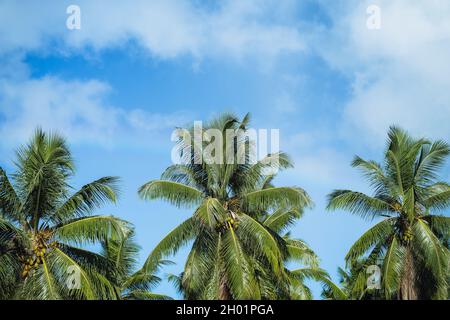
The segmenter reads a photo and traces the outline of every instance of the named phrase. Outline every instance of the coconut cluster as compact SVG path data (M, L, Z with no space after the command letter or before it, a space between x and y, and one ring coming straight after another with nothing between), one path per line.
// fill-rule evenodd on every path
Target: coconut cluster
M413 238L413 234L411 229L410 227L406 229L402 236L402 241L406 243L410 242Z
M22 278L26 278L31 272L39 267L43 262L43 260L48 250L57 247L57 242L53 241L54 242L48 242L48 237L40 235L36 235L38 236L33 237L32 243L32 247L29 254L19 257L23 265L23 269L21 274Z

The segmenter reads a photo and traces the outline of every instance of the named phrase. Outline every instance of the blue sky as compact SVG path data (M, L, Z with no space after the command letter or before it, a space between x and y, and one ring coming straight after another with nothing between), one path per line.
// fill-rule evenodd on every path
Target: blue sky
M39 1L0 1L0 135L0 165L11 173L15 147L26 141L36 126L60 132L68 138L77 164L77 174L72 184L78 187L105 174L122 176L122 193L117 205L104 208L99 213L114 214L135 223L143 260L163 236L190 214L189 210L180 210L161 202L144 202L137 197L137 189L145 182L158 177L171 162L170 152L173 146L170 135L174 127L188 125L195 120L207 120L223 111L231 111L241 116L250 111L254 128L279 129L281 149L289 153L296 163L295 168L281 174L276 183L282 185L299 185L309 192L316 204L293 229L293 235L307 241L322 259L322 265L336 280L336 268L343 265L346 250L371 223L341 212L329 213L325 211L325 197L332 189L345 187L367 191L364 181L349 165L354 154L380 161L387 128L392 124L400 125L416 135L450 140L450 65L447 60L450 55L450 4L447 0L413 1L324 1L320 0L210 1ZM66 9L69 4L78 4L81 10L81 30L66 29ZM366 7L377 4L381 11L381 30L368 30ZM186 250L172 259L178 264L163 271L177 273L182 269ZM155 291L174 295L174 288L164 281ZM313 285L316 298L320 293L319 286ZM447 168L442 177L448 179L450 174Z

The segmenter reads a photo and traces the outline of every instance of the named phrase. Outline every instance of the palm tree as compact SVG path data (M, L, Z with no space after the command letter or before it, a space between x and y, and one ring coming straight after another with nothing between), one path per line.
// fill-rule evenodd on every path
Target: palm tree
M382 261L382 287L385 298L416 299L447 299L449 257L448 242L450 226L450 218L439 214L450 205L450 184L438 180L438 173L450 151L449 145L442 141L431 142L425 139L413 139L404 131L396 127L391 127L388 134L388 141L383 165L356 156L352 165L361 169L374 191L373 196L350 190L337 190L329 195L328 210L343 209L366 218L383 218L378 223L362 235L350 249L346 257L347 264L365 255L373 259Z
M172 262L162 260L155 264L154 270L141 270L134 271L137 265L140 246L134 241L134 230L132 229L124 237L116 239L110 238L102 242L102 255L114 265L114 273L109 276L113 281L113 285L115 289L117 299L128 300L167 300L172 298L167 296L150 292L151 288L158 284L162 280L156 274L160 266L169 264Z
M170 232L156 247L146 261L145 267L151 267L164 256L176 253L179 248L193 240L193 244L185 265L184 271L180 280L185 297L189 299L263 299L267 293L260 284L264 281L274 281L282 287L287 277L283 264L288 254L286 241L277 233L262 223L263 219L268 213L281 207L294 209L300 212L312 203L306 192L299 187L276 187L270 184L275 174L267 176L267 169L283 169L293 166L285 153L268 154L266 158L255 163L250 163L251 151L254 146L251 141L240 136L234 137L232 143L223 143L216 152L223 150L227 158L226 163L211 162L209 157L195 150L197 141L183 137L178 142L179 154L184 160L183 164L172 165L164 172L161 179L151 181L142 186L138 192L143 199L163 199L181 208L195 208L193 215ZM208 129L218 129L224 138L227 134L227 130L245 130L249 121L248 115L241 121L229 114L224 114L206 125L200 133L205 134ZM239 155L240 148L245 148L243 164ZM195 128L191 128L189 137L194 137ZM203 142L203 148L207 148L207 144Z
M303 241L299 239L292 239L288 231L282 238L285 242L288 254L285 257L283 261L284 278L280 279L274 274L273 275L268 271L266 266L255 259L252 262L255 266L257 273L258 284L261 294L264 299L279 300L309 300L313 298L311 290L304 281L307 280L316 280L329 288L330 293L339 296L336 287L332 282L327 272L319 267L319 258L309 246ZM284 208L280 208L274 212L263 217L260 223L273 232L280 233L284 231L298 219L303 215L296 210L291 210ZM184 289L183 285L184 271L179 275L170 274L168 278L175 286L180 295L186 298L188 296ZM298 263L302 267L292 270L286 266L293 263ZM209 298L214 299L214 297Z
M0 167L0 292L2 298L46 299L89 299L108 298L114 294L106 275L112 267L102 256L82 248L86 244L91 244L112 236L120 238L128 231L126 222L110 216L91 215L92 211L106 202L116 202L117 178L113 177L101 178L84 186L77 192L70 194L71 186L67 183L74 173L74 164L69 150L64 139L57 135L47 134L38 129L30 143L18 149L15 163L16 171L11 180Z

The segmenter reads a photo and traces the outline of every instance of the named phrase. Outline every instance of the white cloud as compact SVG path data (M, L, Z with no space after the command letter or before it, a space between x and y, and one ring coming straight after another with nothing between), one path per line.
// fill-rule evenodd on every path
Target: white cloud
M149 1L139 0L126 2L117 0L100 1L80 0L75 3L81 8L81 30L70 30L66 29L67 7L73 2L45 0L38 3L34 1L23 2L0 0L0 20L5 27L0 29L0 61L5 66L0 71L0 134L7 134L9 144L23 142L37 125L62 132L75 142L79 141L107 145L120 143L117 138L127 138L134 143L143 135L159 132L184 123L185 116L178 114L156 114L141 110L126 110L108 103L108 94L112 89L105 83L94 80L82 81L61 79L53 76L33 79L24 61L25 54L31 51L55 54L89 53L91 48L95 51L118 47L126 48L128 41L134 41L151 56L163 59L170 59L185 55L192 56L195 66L205 58L227 59L256 63L268 69L281 55L304 51L304 42L295 26L285 23L284 18L291 13L294 2L288 1L281 5L275 0L261 2L228 0L208 7L198 5L196 1L179 1L169 0ZM279 101L288 104L293 101Z
M295 166L292 172L287 173L292 181L301 181L301 183L307 185L311 188L318 189L326 187L328 189L338 188L345 184L350 185L355 185L355 181L359 181L358 173L350 165L353 155L341 150L331 143L334 138L330 133L319 130L304 131L290 136L285 137L283 145L292 156L294 160Z
M331 148L323 148L321 149L311 149L306 152L300 153L296 159L295 164L295 171L300 179L300 181L304 181L312 185L319 186L328 186L328 188L337 187L347 181L351 181L350 176L354 175L347 175L350 171L349 158Z
M450 2L444 0L416 1L398 0L394 1L381 1L351 2L346 5L344 10L331 15L334 19L334 27L331 33L319 35L316 40L318 49L331 65L354 77L354 87L353 96L346 106L342 116L348 135L354 137L357 131L359 137L365 137L365 141L377 146L383 143L387 127L392 124L400 125L416 134L444 138L450 136L450 90L450 65L447 60L450 55ZM381 30L366 29L366 7L375 2L381 8ZM329 40L327 44L322 44L326 36Z
M232 58L240 60L254 61L256 57L261 63L270 64L283 53L297 53L304 50L304 41L295 26L285 24L279 19L274 19L281 12L290 13L289 1L281 7L277 1L245 1L230 0L222 2L211 9L194 5L192 1L177 1L171 0L149 1L138 0L134 1L98 1L80 0L76 3L81 7L81 30L67 30L65 26L66 8L69 3L50 1L20 3L8 0L0 2L0 20L7 28L0 29L0 53L18 49L27 50L46 50L51 41L56 39L65 46L56 46L60 50L83 50L87 45L97 50L124 45L129 40L135 40L152 55L161 58L171 58L183 55L190 55L197 59L208 57Z
M49 1L20 3L6 0L0 2L0 20L7 28L0 29L0 55L33 50L49 50L49 43L57 44L51 50L85 50L87 46L99 50L124 45L129 40L134 40L151 55L165 59L188 55L198 60L209 57L234 59L270 65L285 53L296 54L310 48L324 57L329 64L354 79L352 97L338 112L341 116L337 129L343 129L354 140L364 140L375 147L383 143L387 126L396 123L419 134L443 137L450 135L450 90L450 65L447 61L450 53L450 2L443 0L431 0L424 2L402 0L354 1L339 4L321 0L323 10L327 10L333 21L331 29L319 24L304 25L294 17L299 4L294 1L280 3L274 0L262 1L227 1L212 4L210 8L197 6L195 1L93 1L77 0L82 12L82 30L70 31L65 28L66 8L69 3ZM102 99L109 89L94 81L85 84L49 78L25 81L25 92L44 100L58 99L51 90L45 91L45 86L55 81L60 92L70 96L74 89L81 94L81 98L94 105L89 114L109 110L104 118L112 117L111 123L122 117L120 109L105 105ZM275 107L288 112L301 105L294 98L295 86L288 86L275 101ZM368 30L366 26L366 7L374 3L381 7L381 30ZM126 124L140 126L144 123L164 123L157 114L144 121L131 112ZM23 70L19 58L9 69ZM72 111L58 113L65 120ZM0 70L0 79L12 71ZM83 133L82 124L76 122L79 131ZM60 97L61 103L68 105L67 99ZM108 127L99 136L107 136ZM36 89L39 85L44 86L42 92ZM84 126L92 124L86 118Z
M170 130L186 120L182 114L157 114L138 109L128 110L107 104L107 98L111 88L106 84L96 80L92 80L84 82L76 81L65 81L55 77L46 77L38 79L0 80L0 135L9 138L3 142L13 145L26 141L37 126L62 133L74 143L87 143L110 147L122 144L141 143L156 144L164 134L169 142L170 136Z

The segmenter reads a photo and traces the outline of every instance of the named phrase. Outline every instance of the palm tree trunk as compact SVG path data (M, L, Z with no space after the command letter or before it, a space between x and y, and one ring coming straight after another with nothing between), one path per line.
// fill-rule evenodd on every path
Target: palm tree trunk
M414 264L414 258L412 253L411 248L407 247L405 257L405 264L401 280L400 287L399 298L402 300L419 300L419 294L416 281L416 272Z
M232 296L229 288L227 284L226 278L225 274L224 276L223 274L220 280L219 293L219 300L232 300Z

